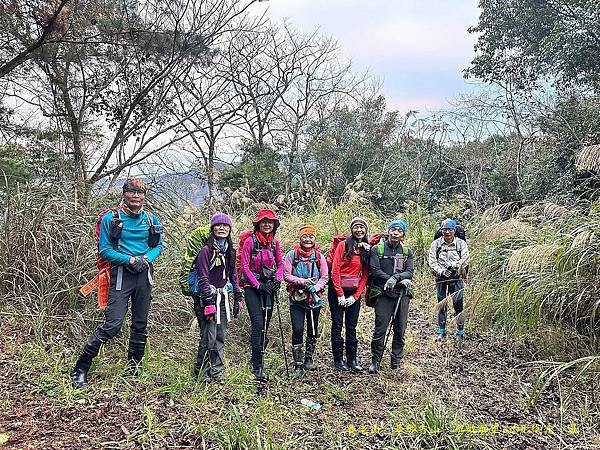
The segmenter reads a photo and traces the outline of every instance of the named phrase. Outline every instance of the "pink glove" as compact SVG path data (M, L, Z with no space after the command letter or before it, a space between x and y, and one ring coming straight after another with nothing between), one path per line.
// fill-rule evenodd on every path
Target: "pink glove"
M207 321L208 320L214 320L216 312L216 306L214 305L208 305L204 307L204 315Z

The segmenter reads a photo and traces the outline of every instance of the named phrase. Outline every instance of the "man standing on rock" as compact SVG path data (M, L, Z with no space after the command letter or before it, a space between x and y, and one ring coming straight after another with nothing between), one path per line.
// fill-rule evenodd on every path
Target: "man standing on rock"
M147 336L147 323L151 299L153 263L160 254L163 246L163 229L157 217L143 209L147 189L140 179L128 179L123 186L123 198L120 205L108 211L101 219L99 226L99 257L110 263L110 280L108 292L108 302L104 312L105 320L88 339L72 372L72 383L75 388L87 388L87 375L93 359L98 355L101 346L118 333L123 323L131 298L131 323L128 352L128 363L130 372L135 373L139 368L144 355Z
M448 297L451 297L455 313L457 317L457 329L455 335L458 344L462 343L464 336L464 317L460 314L463 310L464 292L464 280L466 276L466 269L469 258L469 253L466 241L456 236L457 224L455 220L447 218L441 224L441 232L442 236L434 240L431 244L428 257L428 263L436 278L437 294L437 299L439 303L437 341L441 342L446 338L447 305Z

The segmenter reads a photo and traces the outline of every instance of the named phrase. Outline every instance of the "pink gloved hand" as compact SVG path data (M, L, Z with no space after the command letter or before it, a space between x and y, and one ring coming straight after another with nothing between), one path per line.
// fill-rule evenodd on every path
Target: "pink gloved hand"
M204 307L204 315L207 321L208 320L214 320L216 312L216 306L214 305L208 305Z

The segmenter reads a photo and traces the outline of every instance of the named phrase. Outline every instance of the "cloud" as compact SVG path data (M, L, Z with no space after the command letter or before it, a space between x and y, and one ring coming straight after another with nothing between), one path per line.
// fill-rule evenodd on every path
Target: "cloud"
M448 99L469 89L462 77L462 69L468 66L473 56L473 47L476 37L467 33L467 28L476 24L478 15L477 0L450 1L446 0L302 0L269 0L267 14L275 21L282 21L287 17L296 28L308 33L318 28L325 34L331 36L339 42L341 59L350 59L356 72L368 70L371 74L384 80L383 90L392 108L401 109L408 104L412 108L438 108ZM421 106L415 103L421 101Z

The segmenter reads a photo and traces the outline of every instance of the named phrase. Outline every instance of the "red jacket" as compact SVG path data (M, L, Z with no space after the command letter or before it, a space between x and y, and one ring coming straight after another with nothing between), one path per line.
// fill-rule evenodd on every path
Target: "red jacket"
M342 286L348 289L357 289L353 296L358 301L367 283L368 273L368 265L362 265L360 257L360 249L357 250L350 260L344 256L345 244L343 241L337 246L334 253L331 270L331 279L338 297L344 296Z

